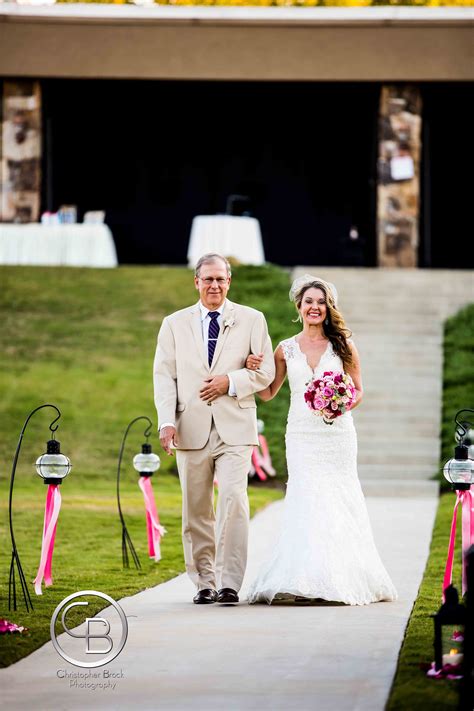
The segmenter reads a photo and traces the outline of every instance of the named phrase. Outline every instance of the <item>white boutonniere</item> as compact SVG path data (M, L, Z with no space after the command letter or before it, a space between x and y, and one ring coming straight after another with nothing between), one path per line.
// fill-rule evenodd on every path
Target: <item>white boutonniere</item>
M233 317L228 317L224 322L224 328L230 328L234 326L235 322Z

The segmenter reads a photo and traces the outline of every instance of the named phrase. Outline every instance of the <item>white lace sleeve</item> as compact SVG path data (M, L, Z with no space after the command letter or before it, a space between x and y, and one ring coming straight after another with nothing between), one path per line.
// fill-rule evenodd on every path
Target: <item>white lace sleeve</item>
M295 351L296 351L294 339L290 338L280 342L280 346L282 349L285 360L287 362L295 356Z

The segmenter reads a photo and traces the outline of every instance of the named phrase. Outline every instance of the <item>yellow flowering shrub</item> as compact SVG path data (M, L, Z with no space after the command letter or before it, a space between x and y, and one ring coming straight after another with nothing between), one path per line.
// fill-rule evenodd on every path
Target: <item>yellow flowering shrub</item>
M325 6L360 7L375 6L463 6L467 7L474 6L474 0L162 0L155 4L168 5L190 5L213 6L298 6L302 7ZM98 2L108 4L134 4L132 0L57 0L57 2Z

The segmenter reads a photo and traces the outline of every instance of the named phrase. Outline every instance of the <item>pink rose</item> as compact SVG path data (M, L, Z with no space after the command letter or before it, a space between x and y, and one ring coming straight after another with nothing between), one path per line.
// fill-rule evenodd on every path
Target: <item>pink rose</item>
M334 379L335 383L341 383L343 380L343 376L341 374L337 374Z
M338 405L335 401L331 402L331 409L334 411L338 410Z
M315 409L314 402L315 393L313 392L309 392L311 393L305 393L304 398L307 405L310 409Z
M324 409L325 405L325 403L323 399L319 396L316 396L313 402L313 406L315 410L320 410Z

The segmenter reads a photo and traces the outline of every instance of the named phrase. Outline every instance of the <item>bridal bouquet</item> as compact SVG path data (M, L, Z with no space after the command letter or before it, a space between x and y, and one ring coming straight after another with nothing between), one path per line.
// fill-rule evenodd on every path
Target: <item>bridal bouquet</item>
M308 382L304 397L307 406L316 414L322 416L325 424L333 424L333 419L328 419L328 416L339 417L352 407L356 397L356 391L351 377L347 373L341 372L325 371L321 377Z

